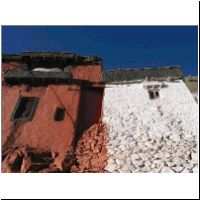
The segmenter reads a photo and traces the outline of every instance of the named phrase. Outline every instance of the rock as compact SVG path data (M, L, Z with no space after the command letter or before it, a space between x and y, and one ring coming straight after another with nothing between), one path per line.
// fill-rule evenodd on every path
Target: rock
M145 166L144 161L142 160L135 160L133 164L138 167L140 168Z
M152 162L148 160L146 161L145 162L145 167L150 167L152 164Z
M156 168L156 164L154 162L151 166L152 169Z
M181 141L180 140L180 136L175 134L174 134L170 136L170 140L177 142Z
M154 145L151 143L150 142L146 142L145 145L148 149L153 149Z
M119 166L123 166L125 162L123 161L125 160L115 159L116 164Z
M149 160L150 156L148 153L141 153L140 155L141 159L145 161L148 160Z
M155 156L155 158L162 159L166 156L165 155L163 152L158 152Z
M105 170L107 170L109 172L113 172L119 168L115 165L117 164L109 164L111 165L107 165L105 168Z
M137 141L132 141L128 143L128 144L130 148L134 148L137 144Z
M164 162L161 160L163 159L155 159L154 161L153 159L153 164L159 165Z
M145 166L141 169L143 170L141 171L146 173L147 172L151 172L151 168L149 166Z
M5 151L2 152L2 163L7 156L8 155L12 154L15 150L16 149L18 148L13 148L15 149L9 149Z
M80 139L76 148L76 152L75 152L77 164L71 166L71 171L74 172L105 172L105 167L108 159L107 155L106 142L106 135L107 129L105 125L101 122L92 126L86 131L85 131ZM113 151L114 155L115 151Z
M165 166L161 169L161 173L174 173L174 171L170 168L166 166Z
M191 156L193 161L193 162L198 163L198 154L196 152L192 152Z
M132 165L132 162L130 157L126 157L125 162L125 164L130 165Z
M32 163L32 161L30 157L24 157L22 162L21 171L23 173L25 173L29 171Z
M173 170L178 173L182 172L184 169L184 167L182 166L175 166L177 167L172 167Z
M135 160L141 160L141 157L137 154L132 154L131 157L131 161L134 163Z
M90 160L92 167L98 167L99 165L100 160L97 158L95 159L91 159L91 162Z
M107 161L108 157L104 154L102 155L100 155L99 158L100 161Z
M120 168L126 173L126 172L130 172L132 168L131 165L126 164L122 166L124 167Z
M159 168L151 168L151 172L154 173L161 173L161 169ZM165 172L164 171L164 173L165 173Z
M193 171L185 168L182 172L183 173L191 173Z
M69 171L72 165L74 164L75 160L75 159L72 154L68 152L69 153L62 154L57 157L56 158L54 161L55 166L60 170L63 171Z
M124 172L153 172L174 173L173 168L177 173L191 171L197 163L196 161L198 156L195 153L197 143L195 138L193 138L193 134L196 134L196 128L192 126L187 126L189 125L187 121L184 122L182 118L187 116L178 116L179 113L169 107L171 113L165 112L165 108L162 102L157 102L154 107L150 102L145 109L143 106L143 102L138 110L134 106L129 109L135 109L129 112L127 109L129 104L133 103L127 99L125 93L122 92L123 96L117 99L116 107L112 105L113 98L110 96L112 100L109 105L109 107L105 114L109 123L109 129L108 142L114 145L107 145L108 153L109 157L116 158L116 163L108 162L108 164L119 166L119 169L113 171ZM117 111L122 99L126 102L126 106L122 107L120 105L121 110ZM115 143L120 143L120 147L116 147ZM131 158L131 163L127 162L127 158ZM133 121L132 112L136 116ZM127 163L128 167L123 168ZM109 118L109 114L114 114ZM190 154L190 152L194 152L194 155ZM123 88L125 86L119 86ZM134 92L134 89L131 94Z
M110 165L115 164L115 159L109 158L107 162L107 165Z
M195 166L192 170L193 173L198 173L199 172L198 167L199 166Z
M176 165L173 161L172 163L172 160L167 160L169 161L166 161L167 166L170 167L170 168L175 166Z
M114 172L119 173L130 173L130 171L126 170L124 170L120 168L120 169L117 170L112 172L112 173L116 173Z
M20 172L23 156L21 152L17 149L14 149L14 151L10 151L5 158L2 164L3 165L2 167L2 171L5 172Z
M182 163L185 163L185 159L184 161L183 157L176 157L172 160L173 162L176 166L180 166L184 164Z
M186 164L185 168L190 169L188 170L192 170L195 166L196 165L192 162L190 162Z
M171 158L171 154L167 152L164 153L164 158Z

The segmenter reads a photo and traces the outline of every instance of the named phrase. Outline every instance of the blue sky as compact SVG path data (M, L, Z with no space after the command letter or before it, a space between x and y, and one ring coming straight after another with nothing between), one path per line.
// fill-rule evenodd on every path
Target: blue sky
M73 52L82 55L97 55L103 59L103 65L104 69L147 67L156 67L172 65L181 65L185 75L198 75L198 26L2 26L2 49L3 53L19 53L23 51L60 51Z

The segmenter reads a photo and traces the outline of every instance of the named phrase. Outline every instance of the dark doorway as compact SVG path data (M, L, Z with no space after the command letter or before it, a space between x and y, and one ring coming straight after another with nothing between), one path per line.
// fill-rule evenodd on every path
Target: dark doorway
M86 131L89 127L98 122L101 117L102 105L103 95L104 89L102 88L82 88L81 93L80 105L79 110L78 125L77 130L78 134L78 138L80 138L84 131Z

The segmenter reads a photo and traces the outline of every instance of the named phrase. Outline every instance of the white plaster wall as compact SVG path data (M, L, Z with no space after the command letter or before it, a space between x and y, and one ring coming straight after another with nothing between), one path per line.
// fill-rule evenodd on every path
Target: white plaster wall
M198 92L199 91L195 92L192 93L194 98L197 103L198 103Z
M107 147L109 159L106 169L110 172L193 172L197 171L197 148L196 150L198 127L198 107L192 95L187 88L182 80L178 80L175 82L166 82L167 87L160 89L160 98L150 101L147 90L143 89L143 84L106 85L103 103L103 121L109 126L107 142Z

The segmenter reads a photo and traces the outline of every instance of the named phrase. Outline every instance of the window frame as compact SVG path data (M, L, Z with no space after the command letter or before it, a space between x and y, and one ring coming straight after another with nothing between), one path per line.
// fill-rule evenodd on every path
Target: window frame
M13 111L11 117L11 121L24 121L24 122L28 121L32 121L33 118L35 114L36 109L38 105L39 99L39 97L27 96L20 96L18 99ZM33 100L33 104L31 108L31 110L28 116L26 117L22 117L16 118L16 114L19 108L21 103L22 103L23 99L31 99Z
M159 90L148 90L148 92L150 100L154 100L159 98L160 96Z

